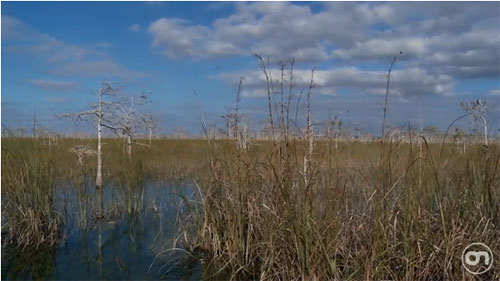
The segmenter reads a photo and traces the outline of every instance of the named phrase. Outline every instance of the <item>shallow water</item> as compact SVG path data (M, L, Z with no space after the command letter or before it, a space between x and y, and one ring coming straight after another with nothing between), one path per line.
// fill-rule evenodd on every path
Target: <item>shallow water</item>
M201 279L201 266L197 263L176 263L183 255L179 252L164 252L171 247L177 232L177 218L185 214L190 199L195 197L195 190L188 184L147 183L145 187L132 190L120 187L105 187L102 196L104 218L97 220L95 214L98 207L95 189L91 187L84 188L66 186L58 188L54 200L54 207L63 217L64 225L61 235L61 241L55 248L40 250L36 254L24 255L15 249L8 247L2 247L2 280L20 279L67 280L197 280Z

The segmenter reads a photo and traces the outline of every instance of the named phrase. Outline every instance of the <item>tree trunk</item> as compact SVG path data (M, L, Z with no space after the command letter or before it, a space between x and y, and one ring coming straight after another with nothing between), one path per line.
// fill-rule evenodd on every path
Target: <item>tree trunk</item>
M481 116L484 124L484 145L487 146L488 146L488 134L487 123L486 118L483 117L485 116Z
M98 138L97 149L97 168L96 183L96 187L97 189L102 188L102 135L102 125L101 127L102 119L102 89L99 94L98 115L98 122L97 127L98 133L97 140Z
M306 151L304 157L304 174L305 184L306 188L308 188L310 176L310 172L311 168L310 168L312 156L314 148L314 135L312 123L311 106L311 97L313 85L314 73L314 69L311 73L311 80L308 93L307 100L307 117L306 124L307 122L306 136L307 146Z
M132 155L132 146L131 137L129 134L127 137L127 151L129 159L131 159Z
M153 129L149 128L149 144L151 148L152 142L152 130Z

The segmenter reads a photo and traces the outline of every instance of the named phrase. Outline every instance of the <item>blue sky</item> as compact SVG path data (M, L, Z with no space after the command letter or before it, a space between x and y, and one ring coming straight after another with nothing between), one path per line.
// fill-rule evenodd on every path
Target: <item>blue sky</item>
M237 82L243 77L243 112L254 127L262 127L266 117L265 82L254 53L270 58L272 74L277 74L278 62L294 57L296 61L294 75L296 98L309 81L311 68L315 68L314 119L320 121L330 115L336 115L374 134L380 130L385 74L393 56L402 51L393 72L389 113L389 124L418 123L419 115L425 125L434 125L443 128L461 114L460 101L483 99L496 106L500 100L500 2L465 3L441 2L404 3L396 2L344 3L317 2L74 2L2 2L2 85L2 124L10 128L31 128L35 107L40 125L61 132L88 131L88 125L77 125L53 117L56 113L83 110L96 99L92 93L104 79L120 83L126 95L145 91L151 93L147 111L159 117L162 132L167 133L179 128L187 128L193 135L201 132L200 117L223 128L224 121L219 117L233 106ZM496 107L490 114L491 131L498 131L500 110Z

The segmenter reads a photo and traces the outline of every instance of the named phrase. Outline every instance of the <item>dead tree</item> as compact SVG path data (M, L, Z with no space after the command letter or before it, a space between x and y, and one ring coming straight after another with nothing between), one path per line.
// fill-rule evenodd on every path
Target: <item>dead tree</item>
M313 129L311 109L312 101L311 99L313 86L314 86L314 68L311 72L311 78L308 92L307 97L307 104L306 131L306 135L307 147L306 152L304 156L304 176L306 188L308 188L311 172L310 173L311 167L311 161L314 148L314 133Z
M142 144L135 140L135 137L141 129L147 127L146 123L153 127L153 122L144 122L144 120L148 120L150 118L141 109L147 102L147 97L144 93L139 96L132 96L124 97L109 104L110 116L106 119L107 123L107 127L113 131L118 135L124 138L126 142L127 152L129 158L132 158L132 145L136 144L148 146L147 144ZM152 135L152 128L151 133Z
M142 114L140 118L142 123L147 130L148 131L149 143L150 148L152 145L152 139L153 133L158 127L158 122L156 118L152 115L148 114Z
M79 164L79 165L83 165L86 158L91 155L95 155L96 153L96 151L89 148L88 145L79 145L69 149L69 151L73 153L77 156Z
M338 149L338 140L341 135L343 121L338 118L336 115L332 121L331 116L329 116L327 127L327 134L330 142L332 140L332 136L333 134L334 146L335 144L335 149Z
M103 100L104 97L109 96L113 96L118 93L118 89L114 88L111 83L103 82L98 92L97 91L98 100L97 104L91 105L91 109L86 111L70 113L66 113L60 114L61 117L73 119L78 120L85 120L86 118L90 118L95 119L97 130L97 165L96 184L96 188L98 189L102 188L103 183L102 176L102 128L105 127L112 129L114 129L106 120L105 112L104 108L112 104L112 102L107 102Z
M113 118L111 122L114 131L126 139L127 153L130 159L132 156L132 138L135 133L135 119L137 118L135 108L135 102L134 98L125 98L121 102L114 104L114 113L112 116Z
M457 149L459 149L460 142L462 147L461 149L460 149L462 157L465 153L465 139L466 135L464 130L460 128L456 127L453 134L453 142L454 142Z
M489 109L489 107L486 101L482 101L478 99L478 100L469 103L463 102L460 103L464 111L471 116L472 116L475 122L480 121L482 121L483 125L484 133L484 145L488 147L488 131L486 115Z

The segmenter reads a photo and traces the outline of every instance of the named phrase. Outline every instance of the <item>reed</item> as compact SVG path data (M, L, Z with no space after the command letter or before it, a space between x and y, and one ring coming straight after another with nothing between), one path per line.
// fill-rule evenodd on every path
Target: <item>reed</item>
M328 152L324 143L316 142L317 151L311 161L312 175L307 184L304 180L303 158L308 146L306 141L298 140L274 144L270 143L252 151L221 151L225 148L212 147L209 175L199 186L202 197L202 209L199 213L197 239L190 239L190 248L206 250L207 268L214 268L233 279L292 280L468 280L460 259L463 248L471 242L480 241L487 244L497 253L500 248L498 238L500 234L499 222L500 174L498 170L500 156L498 144L485 150L482 146L474 146L463 156L455 154L451 145L445 147L445 152L441 157L439 145L424 145L423 158L418 158L419 153L410 144L388 143L383 148L375 144L358 145L345 143L345 150ZM498 278L499 266L495 265L487 277ZM373 157L366 157L365 150L371 150Z
M424 137L414 140L409 134L409 143L395 141L385 135L385 122L390 73L396 57L392 62L388 72L381 142L363 143L350 141L332 145L332 139L321 141L315 139L311 109L314 80L313 69L307 93L306 127L293 136L289 130L289 106L293 91L292 77L289 81L289 96L285 97L283 78L285 66L281 64L281 82L278 86L271 78L269 63L256 54L266 80L271 141L255 143L248 149L239 149L234 142L232 147L222 146L207 136L208 153L207 170L199 184L200 204L190 225L181 235L186 249L203 251L206 270L213 276L227 276L232 280L258 279L263 280L467 280L471 278L461 266L461 251L471 242L480 241L489 245L496 254L500 249L499 205L500 197L500 150L497 143L488 147L471 144L466 153L458 153L452 143L429 144ZM483 278L500 279L500 267L497 263ZM281 104L273 98L275 93L280 94ZM298 112L300 100L299 95L295 117ZM290 77L293 72L293 63L290 67Z
M24 140L13 138L2 140L2 192L4 196L2 203L2 234L5 230L5 241L16 245L24 251L33 251L40 247L54 246L57 241L61 224L61 218L53 209L53 198L56 181L56 173L52 156L47 150L34 140Z
M115 217L122 213L141 212L144 208L144 191L146 183L156 181L181 181L201 173L206 156L205 142L194 140L153 140L151 147L137 146L131 158L125 153L123 140L105 137L103 148L104 179L105 189L114 187L116 200L104 206L102 194L94 190L93 185L95 181L96 161L95 155L90 154L86 157L79 159L72 148L79 146L95 147L96 139L77 139L71 138L61 139L49 146L46 138L23 138L10 134L2 138L2 236L4 244L11 244L17 247L23 252L31 252L42 246L55 246L61 235L61 230L67 218L56 211L55 193L67 189L76 189L79 207L76 216L81 227L86 228L98 219ZM98 215L101 211L107 213Z
M153 147L136 147L130 160L124 151L120 139L104 139L104 186L117 185L124 199L109 211L134 213L142 210L141 198L144 184L149 180L194 179L197 185L198 203L185 199L191 212L180 220L181 230L176 246L190 253L187 260L203 259L206 278L282 280L470 280L470 276L463 270L460 259L463 248L470 243L480 241L490 246L494 253L499 253L500 147L493 142L487 149L480 145L470 145L463 154L452 144L428 144L422 138L422 145L387 141L383 147L377 142L339 142L337 149L328 141L315 140L308 168L304 174L304 157L309 151L309 140L290 137L286 140L278 138L274 141L254 141L248 149L239 149L236 141L218 140L152 140ZM57 243L64 221L54 208L54 191L59 188L72 187L95 174L95 157L89 156L82 166L68 148L96 140L63 139L49 149L41 139L2 138L2 229L4 242L14 245L24 253ZM500 266L496 263L483 278L499 279ZM93 198L83 200L90 204Z

